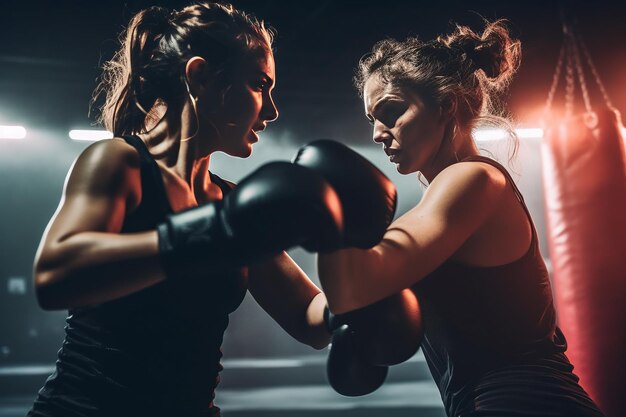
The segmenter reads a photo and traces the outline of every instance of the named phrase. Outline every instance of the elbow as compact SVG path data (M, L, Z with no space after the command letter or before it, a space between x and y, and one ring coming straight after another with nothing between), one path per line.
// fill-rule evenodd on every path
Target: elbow
M34 275L34 283L35 293L38 305L44 310L48 311L65 309L66 307L62 303L58 294L57 286L58 278L53 271L36 271Z
M54 299L48 294L51 292L44 287L36 287L35 292L38 305L43 310L47 311L51 311L61 309L54 304Z
M303 337L297 338L300 342L309 346L316 350L321 350L325 348L329 345L330 341L330 334L327 333L325 329L320 331L316 329L316 330L310 333L313 333L306 336L307 337Z
M321 339L313 341L307 345L311 346L313 349L317 350L321 350L327 348L330 343L330 335L328 335L328 336L324 338L319 338Z
M296 340L301 343L309 346L316 350L321 350L329 345L331 336L327 331L325 326L321 324L317 325L302 323L300 326L287 329L287 332Z
M322 323L317 323L313 325L309 324L299 337L299 341L311 347L316 350L321 350L327 347L331 340L331 334L327 332L326 326Z
M329 345L331 336L327 329L325 317L327 302L326 296L323 292L319 292L311 299L302 320L299 324L298 328L300 329L301 342L304 343L317 350L323 349Z
M43 310L48 311L52 311L64 309L62 307L53 302L53 300L45 295L44 292L38 290L37 293L37 300L39 307Z

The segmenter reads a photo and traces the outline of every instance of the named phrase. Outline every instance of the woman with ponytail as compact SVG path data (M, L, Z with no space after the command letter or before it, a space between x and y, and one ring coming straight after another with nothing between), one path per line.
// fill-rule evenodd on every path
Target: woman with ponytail
M259 133L279 115L272 99L275 76L271 30L254 17L226 4L200 3L175 12L155 6L135 14L125 32L120 50L107 65L96 95L106 97L100 120L115 136L91 145L78 157L68 176L61 202L44 235L35 260L34 275L38 301L44 309L69 309L66 333L54 372L47 380L28 415L34 417L108 416L112 417L219 416L219 408L212 403L219 376L222 340L229 314L239 306L248 288L259 304L294 338L319 350L328 344L329 336L323 324L323 310L326 304L323 294L280 248L248 268L248 260L263 257L253 251L256 241L223 221L227 218L239 220L247 214L234 198L229 206L221 201L240 189L209 171L210 156L217 150L236 157L248 157ZM248 210L257 217L274 214L273 210ZM267 250L267 240L256 249ZM286 229L275 227L277 236ZM280 192L280 186L265 192ZM240 256L241 248L249 250Z
M482 34L458 24L452 33L427 42L413 37L402 41L388 39L378 42L361 61L354 81L363 98L366 116L373 126L373 140L380 145L401 174L417 173L429 183L420 202L390 225L381 243L369 250L347 249L318 257L320 279L332 313L340 314L361 308L410 287L419 298L425 334L421 346L448 416L602 416L599 410L581 387L565 354L566 341L557 324L548 273L539 249L536 231L522 196L504 167L494 160L480 155L471 131L481 124L499 125L511 132L514 157L516 140L507 120L499 115L496 99L519 66L521 42L512 39L503 21L487 22Z

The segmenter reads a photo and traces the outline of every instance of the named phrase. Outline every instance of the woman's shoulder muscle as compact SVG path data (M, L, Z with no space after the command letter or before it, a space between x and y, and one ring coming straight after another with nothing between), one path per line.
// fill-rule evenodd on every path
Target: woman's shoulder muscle
M507 180L503 173L495 167L486 163L478 162L461 162L452 165L443 170L431 183L419 204L423 209L432 210L453 219L457 218L461 220L471 217L486 218L493 210L495 206L505 195L507 187ZM480 212L473 211L480 209Z
M434 192L443 194L453 202L441 206L450 209L453 226L463 228L463 224L455 224L454 219L463 219L473 225L466 239L452 257L459 261L484 266L504 264L516 259L525 253L530 243L531 230L526 213L506 175L500 169L488 163L476 161L459 163L449 168L443 175Z
M109 140L103 140L90 145L78 157L71 168L66 185L66 194L86 192L92 194L117 194L125 188L129 176L139 173L140 158L136 149L121 139L114 138Z
M123 140L111 139L94 143L84 150L75 161L67 177L63 197L58 211L55 216L51 232L57 231L62 236L81 231L115 231L120 229L125 213L135 208L141 198L140 158L136 150Z

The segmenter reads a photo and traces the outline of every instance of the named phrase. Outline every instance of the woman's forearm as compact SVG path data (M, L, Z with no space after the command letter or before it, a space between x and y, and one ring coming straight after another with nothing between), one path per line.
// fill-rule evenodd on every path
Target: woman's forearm
M375 250L345 249L327 254L319 254L318 259L318 272L321 284L327 298L329 307L333 312L338 314L365 306L374 301L372 293L368 288L372 288L372 278L378 274Z
M324 310L327 304L327 301L324 293L320 291L311 301L307 309L306 316L307 337L303 342L317 349L322 349L328 345L330 341L330 335L324 322Z

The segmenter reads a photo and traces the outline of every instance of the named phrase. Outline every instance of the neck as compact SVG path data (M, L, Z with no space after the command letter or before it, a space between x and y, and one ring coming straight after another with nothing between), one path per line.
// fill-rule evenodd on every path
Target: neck
M432 182L437 175L446 168L470 156L480 155L480 153L470 133L458 132L451 140L445 139L442 142L440 148L429 167L421 171L422 175L426 178L429 183Z
M180 109L168 108L158 122L147 133L140 135L157 162L165 169L186 183L192 191L199 188L204 189L210 181L208 173L210 158L212 151L206 144L211 142L198 131L196 119L191 105L187 101Z

